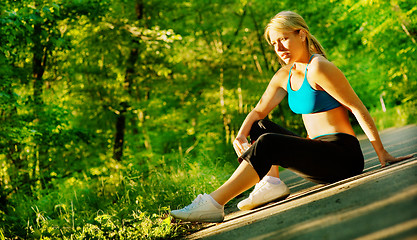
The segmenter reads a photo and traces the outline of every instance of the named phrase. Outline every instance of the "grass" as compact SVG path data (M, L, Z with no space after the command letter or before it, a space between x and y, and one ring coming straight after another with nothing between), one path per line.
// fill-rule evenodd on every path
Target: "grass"
M169 213L172 208L182 207L192 201L194 197L200 193L212 191L216 188L230 176L235 166L222 159L215 161L207 161L206 156L202 155L192 159L187 158L177 159L161 168L150 168L146 178L140 168L130 163L122 164L109 159L106 171L98 173L93 168L67 178L56 179L50 189L38 190L37 197L20 194L14 194L7 209L7 213L1 217L6 221L0 223L0 240L5 237L9 239L142 239L160 239L175 238L193 230L199 226L180 223L173 220Z
M399 127L404 126L410 124L417 124L417 108L415 105L410 103L411 104L406 104L393 107L386 110L385 112L381 109L373 110L371 114L379 130L395 127Z

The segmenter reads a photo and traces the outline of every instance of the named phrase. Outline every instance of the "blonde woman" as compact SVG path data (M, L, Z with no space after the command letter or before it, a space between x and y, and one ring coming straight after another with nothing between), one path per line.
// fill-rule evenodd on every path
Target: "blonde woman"
M395 158L388 153L383 146L374 123L368 111L353 90L342 72L332 63L328 61L321 45L310 33L307 25L301 16L291 11L285 11L277 14L266 27L265 34L268 43L272 45L282 65L281 69L276 72L256 107L248 115L243 123L233 144L241 163L230 178L221 187L209 194L201 194L189 205L182 209L172 211L171 215L181 220L203 222L221 222L224 218L224 205L233 198L256 184L255 188L248 198L237 204L242 209L250 209L276 199L283 198L289 195L289 190L279 178L278 165L291 170L309 180L319 183L331 183L360 174L363 170L364 160L359 144L348 118L348 111L352 112L375 149L382 167L389 163L397 162L413 156ZM291 110L297 114L301 114L309 137L303 138L265 119L269 112L277 106L287 94ZM246 138L251 137L251 144Z

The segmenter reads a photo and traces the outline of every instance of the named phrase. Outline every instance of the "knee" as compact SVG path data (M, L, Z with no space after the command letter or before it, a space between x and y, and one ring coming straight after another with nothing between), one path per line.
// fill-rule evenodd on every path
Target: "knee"
M260 154L272 155L277 152L286 151L288 146L285 136L279 134L269 133L264 133L256 140L254 144L253 144L256 151Z
M275 148L277 146L274 146L273 134L269 133L264 133L259 136L258 137L254 142L252 148L258 153L256 154L262 155L266 154Z
M270 133L265 133L261 135L257 140L258 143L262 145L269 145L269 144L272 140L273 137L274 139L274 134Z
M272 160L276 158L274 156L275 149L273 145L272 136L273 134L269 133L265 133L260 136L259 137L250 150L250 162L257 172L260 178L263 178L268 172L273 164Z

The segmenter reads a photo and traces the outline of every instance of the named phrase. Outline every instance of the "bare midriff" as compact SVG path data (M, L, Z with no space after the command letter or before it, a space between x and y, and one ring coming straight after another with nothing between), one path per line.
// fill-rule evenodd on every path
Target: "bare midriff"
M302 115L305 127L308 133L308 137L312 139L318 136L323 135L337 133L344 133L349 134L355 136L355 134L350 123L348 114L347 109L341 106L334 109L324 112L315 113L311 114L304 114Z

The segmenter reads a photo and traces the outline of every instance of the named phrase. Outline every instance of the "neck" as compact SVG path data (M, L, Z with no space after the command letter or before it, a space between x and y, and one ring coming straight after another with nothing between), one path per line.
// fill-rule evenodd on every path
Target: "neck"
M309 53L307 53L298 60L293 62L293 68L296 69L302 69L306 67L306 66L309 62L313 55Z

